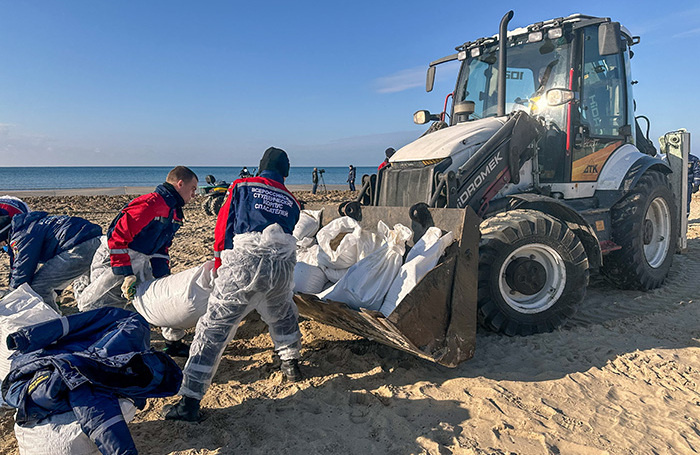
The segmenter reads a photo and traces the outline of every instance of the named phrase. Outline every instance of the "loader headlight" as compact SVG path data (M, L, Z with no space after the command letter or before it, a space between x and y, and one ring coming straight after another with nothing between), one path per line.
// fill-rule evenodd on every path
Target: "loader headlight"
M537 42L542 41L543 37L543 33L542 31L538 31L536 32L532 32L528 34L528 43Z
M563 36L563 32L562 28L552 28L547 31L547 37L551 39L555 39L559 38Z

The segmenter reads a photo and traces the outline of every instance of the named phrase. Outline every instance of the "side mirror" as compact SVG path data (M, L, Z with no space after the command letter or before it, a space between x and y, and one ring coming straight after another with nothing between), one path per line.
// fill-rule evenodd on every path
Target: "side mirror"
M415 124L419 124L420 125L428 123L430 120L431 115L429 111L427 110L419 110L413 114L413 120Z
M428 110L420 110L415 112L413 116L414 123L421 125L427 123L431 121L436 121L440 120L440 116L435 114L431 114Z
M575 98L575 94L572 90L555 88L547 91L545 97L546 95L547 104L550 106L558 106L566 104L574 100Z
M598 28L598 38L599 54L602 56L613 55L617 54L621 51L620 44L620 23L616 22L610 22L606 23L601 23Z
M433 88L434 84L436 68L435 66L430 66L428 69L427 73L426 82L426 92L431 92Z

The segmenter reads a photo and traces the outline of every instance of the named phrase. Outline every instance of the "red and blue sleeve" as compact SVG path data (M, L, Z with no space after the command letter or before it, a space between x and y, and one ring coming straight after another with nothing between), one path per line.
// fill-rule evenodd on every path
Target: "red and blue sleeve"
M131 275L134 273L132 268L128 250L129 245L137 234L151 222L158 214L160 205L166 205L162 198L145 197L135 199L131 204L122 210L122 215L116 223L111 236L108 240L108 244L110 251L110 260L113 272L117 275Z

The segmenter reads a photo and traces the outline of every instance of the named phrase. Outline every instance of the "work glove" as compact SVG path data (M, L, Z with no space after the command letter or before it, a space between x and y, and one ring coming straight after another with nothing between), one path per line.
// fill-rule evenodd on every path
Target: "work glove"
M137 278L133 275L129 275L125 277L121 287L122 296L129 301L133 300L136 293Z

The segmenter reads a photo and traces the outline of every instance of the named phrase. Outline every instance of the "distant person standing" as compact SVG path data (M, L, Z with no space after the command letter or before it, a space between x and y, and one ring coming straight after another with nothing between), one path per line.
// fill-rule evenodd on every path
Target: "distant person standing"
M388 147L385 151L385 160L379 165L378 170L379 171L385 167L389 165L389 159L393 156L395 152L394 148Z
M356 174L356 170L354 166L350 164L349 169L349 171L347 181L348 182L350 191L354 191L356 190L355 186Z
M319 179L318 174L318 172L317 168L313 168L312 175L312 185L313 183L312 190L312 194L316 194Z
M689 217L691 206L692 194L696 193L700 188L700 159L694 155L690 154L688 157L688 172L687 209L687 214Z
M248 171L247 167L242 167L244 168L240 171L239 176L241 178L245 178L252 177L252 174Z

